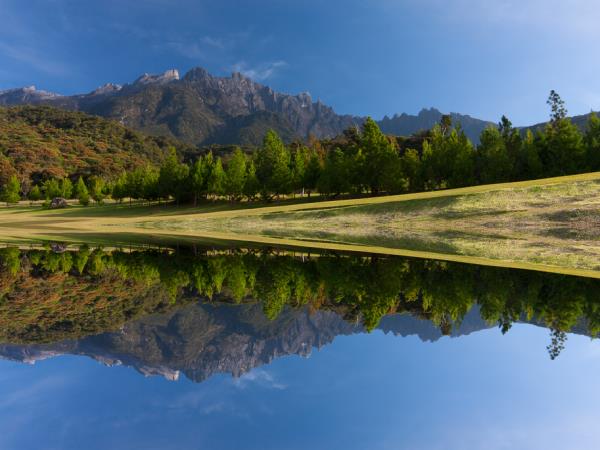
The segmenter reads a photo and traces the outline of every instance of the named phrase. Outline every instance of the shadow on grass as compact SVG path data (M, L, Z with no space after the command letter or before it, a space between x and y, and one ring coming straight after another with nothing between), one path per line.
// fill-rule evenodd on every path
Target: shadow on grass
M374 236L359 236L350 238L333 233L316 231L317 232L300 231L296 230L292 233L284 233L266 230L260 234L271 237L282 238L288 238L298 240L362 246L372 246L404 250L450 254L458 254L457 247L442 241L435 241L414 237L396 237Z

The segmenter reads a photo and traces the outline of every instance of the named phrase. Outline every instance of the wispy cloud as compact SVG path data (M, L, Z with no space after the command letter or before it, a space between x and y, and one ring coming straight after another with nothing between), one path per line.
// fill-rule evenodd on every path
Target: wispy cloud
M69 68L67 64L55 60L51 60L34 48L25 45L17 44L9 44L4 42L0 42L0 53L6 57L18 62L23 63L35 69L50 75L56 75L61 76L65 75L69 72Z
M265 63L252 66L243 61L234 64L231 68L232 71L240 73L256 81L263 81L273 77L278 71L288 66L287 62L281 60Z
M254 384L272 389L283 390L287 388L287 385L280 383L268 371L261 369L255 369L233 380L233 385L240 389L244 389L250 385Z

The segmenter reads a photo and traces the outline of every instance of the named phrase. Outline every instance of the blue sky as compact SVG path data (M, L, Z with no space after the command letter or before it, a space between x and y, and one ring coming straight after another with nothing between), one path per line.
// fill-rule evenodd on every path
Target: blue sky
M580 114L600 109L600 59L596 48L600 35L600 3L588 0L359 0L222 0L218 1L166 0L0 0L0 89L34 84L39 88L70 94L89 91L106 82L126 83L144 72L161 72L172 67L184 72L193 66L203 66L215 74L226 75L236 69L280 91L295 93L307 91L339 112L380 117L398 112L416 113L423 107L435 106L446 112L455 111L495 121L505 113L519 126L547 119L545 100L550 89L556 89L566 100L570 113Z
M550 339L548 329L518 323L504 336L495 328L452 339L446 337L434 343L423 343L413 336L405 338L380 333L340 337L307 359L294 356L280 358L236 380L221 374L197 385L183 378L176 382L157 377L145 378L128 367L106 367L86 357L63 356L41 361L32 366L0 360L0 446L3 450L56 449L139 449L150 450L189 449L266 449L431 450L581 449L596 448L600 438L597 379L600 362L599 343L582 336L569 336L565 351L552 362L545 348Z

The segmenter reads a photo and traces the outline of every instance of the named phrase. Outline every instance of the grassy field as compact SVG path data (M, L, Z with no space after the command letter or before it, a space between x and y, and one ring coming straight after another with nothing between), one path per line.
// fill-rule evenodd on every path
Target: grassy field
M274 205L233 205L225 202L206 205L199 208L182 208L159 206L110 206L49 211L38 208L16 208L0 209L0 233L4 240L56 239L77 240L100 239L104 242L136 240L186 239L218 239L259 243L382 253L435 258L474 263L538 269L595 276L600 273L600 172L559 178L403 195L330 201L308 202L305 198Z

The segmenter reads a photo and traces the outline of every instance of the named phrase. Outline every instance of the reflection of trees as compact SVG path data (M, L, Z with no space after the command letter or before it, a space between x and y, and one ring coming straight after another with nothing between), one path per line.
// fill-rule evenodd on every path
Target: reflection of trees
M210 300L239 302L260 301L266 316L274 320L285 306L296 307L307 305L314 309L324 308L333 309L350 321L360 319L368 330L375 328L382 316L391 313L410 313L431 320L447 335L459 324L470 309L477 303L484 319L499 326L503 333L508 332L514 322L522 320L540 323L552 329L552 342L548 349L552 358L556 357L564 346L565 332L578 326L594 337L600 330L599 280L543 273L455 264L445 262L396 258L328 255L298 258L290 254L272 254L261 252L239 251L215 252L200 254L183 251L177 253L156 250L128 252L93 250L86 247L77 252L56 253L43 250L31 250L20 252L16 248L0 249L1 274L0 294L3 298L11 295L26 275L33 278L61 274L73 280L82 279L94 280L114 274L139 286L158 286L171 305L200 295Z

